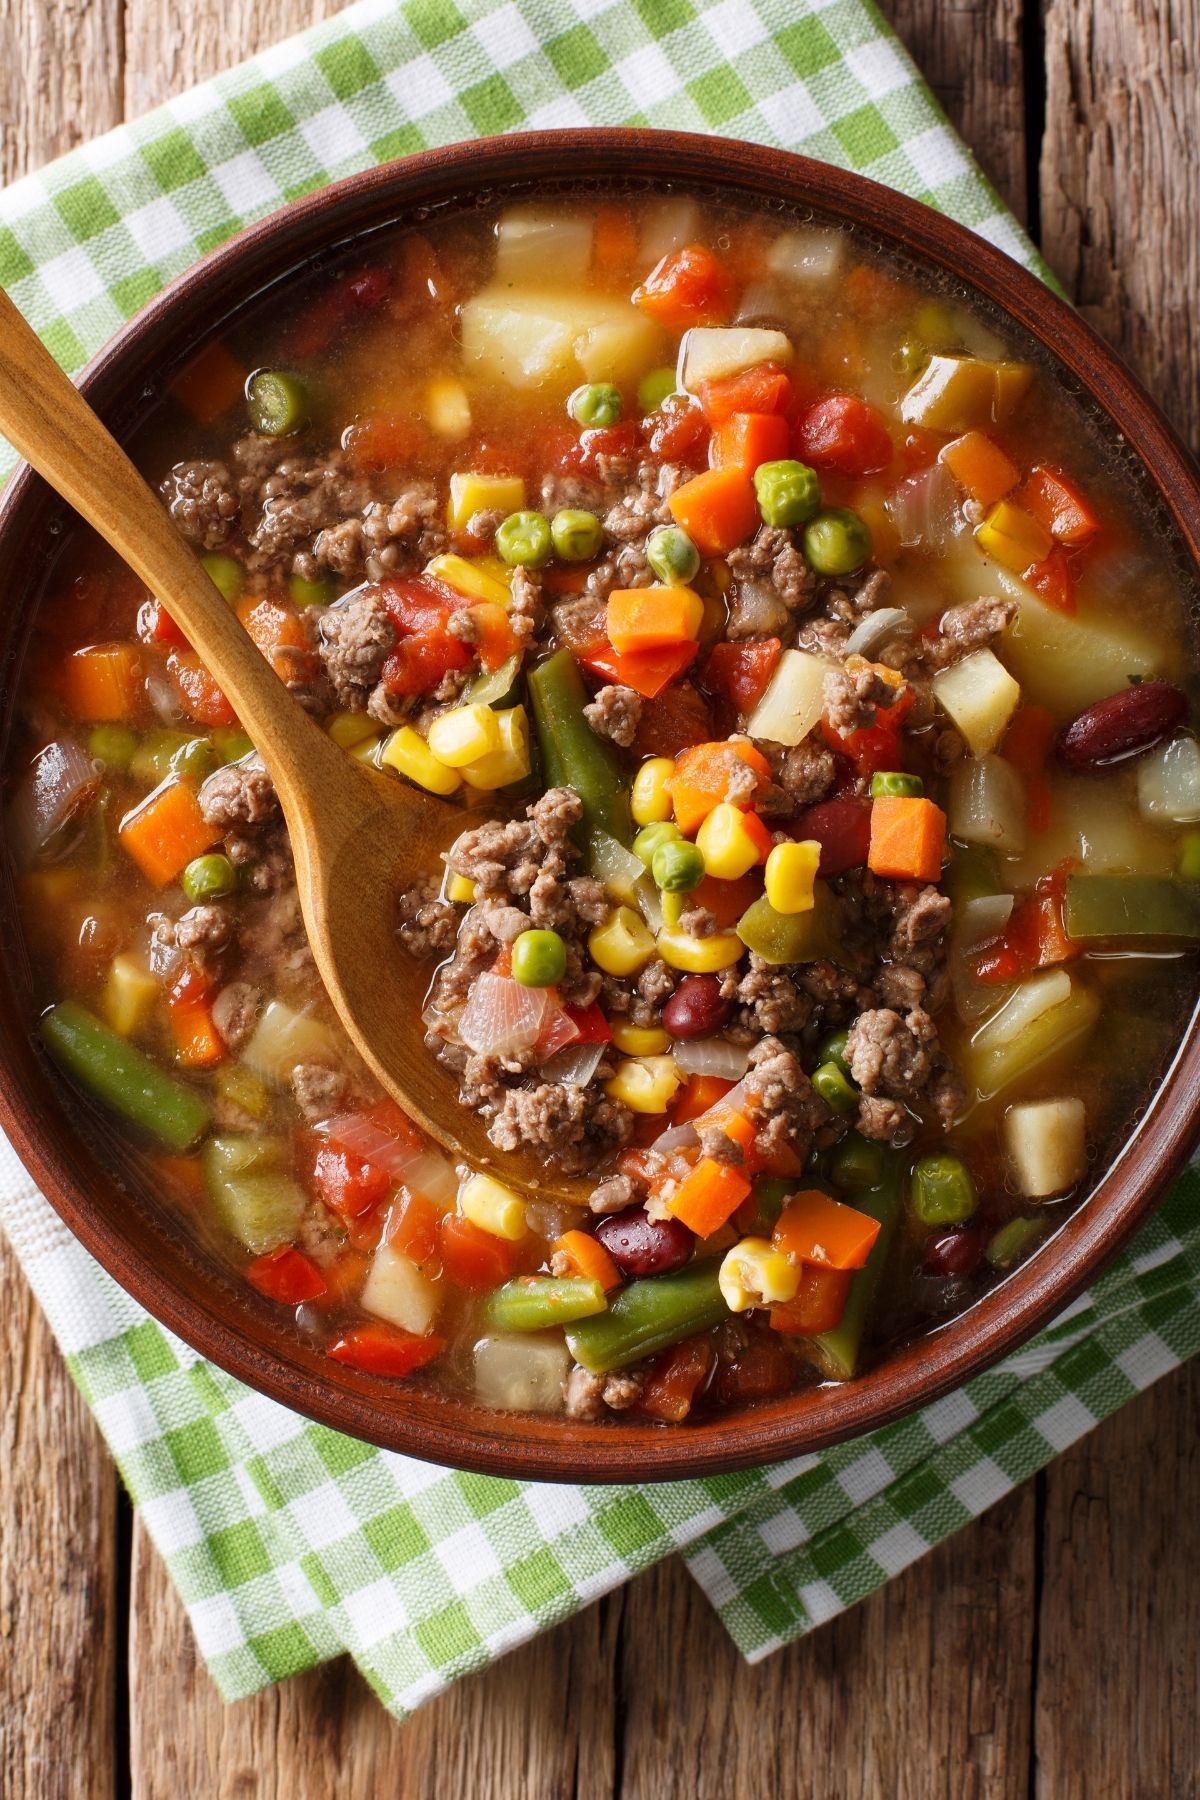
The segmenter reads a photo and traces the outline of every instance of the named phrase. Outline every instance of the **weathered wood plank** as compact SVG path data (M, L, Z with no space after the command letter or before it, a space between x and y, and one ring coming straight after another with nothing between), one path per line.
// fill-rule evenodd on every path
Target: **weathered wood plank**
M0 8L0 181L6 183L121 122L123 52L122 13L119 0L7 0Z
M172 96L342 9L350 0L193 0L186 8L160 3L126 4L125 13L124 116L132 118Z

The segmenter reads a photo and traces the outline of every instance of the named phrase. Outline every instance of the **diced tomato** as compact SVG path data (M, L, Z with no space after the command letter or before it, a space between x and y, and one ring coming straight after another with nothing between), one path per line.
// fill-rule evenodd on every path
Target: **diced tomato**
M173 646L187 646L188 642L185 635L158 599L149 599L142 603L137 616L137 634L142 642Z
M227 1047L213 1021L211 1004L212 988L209 982L195 970L185 969L175 982L167 996L168 1015L180 1063L189 1068L211 1068L223 1062L227 1055Z
M780 639L768 638L752 643L719 643L711 650L703 671L704 685L715 695L727 701L739 712L749 713L764 693L779 660L782 647Z
M612 1033L609 1021L597 1002L585 1008L571 1007L564 1008L567 1015L576 1028L578 1042L582 1044L604 1043L611 1040Z
M441 1221L439 1236L444 1275L450 1280L474 1292L485 1291L502 1284L513 1273L514 1263L511 1244L481 1230L470 1221L456 1214L447 1214Z
M720 930L732 930L746 910L762 895L763 883L760 867L736 879L730 880L706 875L697 888L692 891L691 903L712 912Z
M420 1337L393 1326L380 1323L356 1326L345 1333L330 1346L328 1353L331 1359L365 1373L397 1378L406 1376L433 1360L445 1346L445 1340L435 1335Z
M416 459L424 444L425 435L419 422L411 414L381 413L358 420L347 429L342 440L347 461L355 470L378 471L405 465Z
M792 1302L774 1305L770 1311L771 1329L789 1335L811 1335L834 1328L841 1321L855 1272L830 1269L818 1264L802 1263L799 1289Z
M633 459L639 445L637 427L633 422L627 421L615 425L584 430L559 458L559 466L567 473L576 473L588 479L601 481L605 478L601 458Z
M391 1182L385 1171L375 1168L351 1152L322 1144L316 1151L312 1167L311 1183L319 1198L332 1210L344 1219L352 1219L363 1215L379 1205L390 1190Z
M646 422L649 449L654 456L664 461L678 462L694 468L703 467L707 459L710 437L710 426L703 410L687 395L671 395Z
M829 747L852 762L858 774L865 777L884 770L896 770L902 767L898 745L899 738L898 725L879 724L861 729L844 738L823 719L821 723L822 736Z
M734 1086L733 1082L714 1076L697 1075L688 1078L671 1109L671 1125L679 1125L692 1122L713 1108Z
M393 282L391 270L375 266L341 278L301 315L290 333L290 348L297 357L306 360L320 356L331 344L341 329L356 316L365 317L378 310L391 294Z
M939 452L945 441L944 435L913 427L906 435L900 451L905 474L910 475L919 473L930 467L937 460Z
M633 303L673 330L681 332L695 326L725 324L732 308L734 289L733 278L718 257L704 245L693 244L668 252L631 296Z
M712 740L713 722L709 706L690 681L677 681L669 685L656 699L654 706L644 709L633 748L640 759L649 756L675 756L683 749Z
M1055 545L1044 559L1029 566L1024 572L1024 580L1050 605L1060 612L1071 614L1075 612L1077 606L1074 576L1070 561L1062 548Z
M1014 497L1020 506L1039 520L1058 542L1074 546L1082 545L1100 530L1100 520L1074 484L1058 470L1037 465Z
M861 475L883 468L892 460L893 446L885 422L877 410L858 395L837 392L819 400L802 415L797 424L795 438L797 456L814 468L834 470L847 475Z
M237 723L236 714L224 694L195 651L188 649L177 649L168 656L168 671L189 717L197 723L209 727L231 726Z
M648 1366L641 1394L635 1409L640 1414L669 1423L679 1423L688 1416L697 1394L711 1373L715 1360L715 1352L711 1340L705 1337L695 1337L677 1345L655 1357Z
M984 983L1002 985L1020 979L1039 968L1055 966L1074 959L1081 953L1082 946L1067 935L1063 915L1065 883L1072 864L1068 861L1038 881L1033 895L1016 907L1003 933L976 953L971 962L976 976Z
M324 1296L329 1288L323 1272L310 1258L291 1246L280 1246L251 1262L243 1272L249 1283L268 1298L290 1305L295 1305Z
M438 1252L440 1215L434 1204L423 1195L403 1190L393 1208L387 1226L387 1238L391 1244L417 1264L427 1263Z
M818 803L803 810L792 830L797 841L813 840L821 844L821 852L818 874L823 877L831 877L865 865L869 849L871 804L869 800L848 797Z
M389 692L396 695L418 695L430 691L449 671L466 668L472 660L472 649L448 631L449 618L461 605L461 598L426 576L392 577L379 583L376 590L400 638L384 664L382 678Z
M702 381L699 388L699 397L704 413L712 425L717 426L737 413L780 414L788 412L793 396L793 385L789 376L777 363L765 362L736 375Z
M612 681L631 688L647 699L655 699L668 684L690 664L697 650L696 642L687 642L658 649L621 654L606 643L581 653L578 658L586 667Z

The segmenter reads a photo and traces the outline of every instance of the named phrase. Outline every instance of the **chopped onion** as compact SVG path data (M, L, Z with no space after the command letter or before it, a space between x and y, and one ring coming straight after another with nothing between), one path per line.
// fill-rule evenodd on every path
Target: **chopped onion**
M1141 758L1137 772L1138 804L1143 817L1154 823L1193 823L1200 820L1200 745L1191 737L1180 737Z
M334 1116L317 1127L318 1131L333 1143L387 1174L392 1180L422 1194L437 1204L452 1205L457 1191L457 1178L450 1162L417 1134L415 1128L404 1122L408 1135L399 1135L382 1122L377 1108L370 1112L350 1112Z
M597 831L590 835L588 848L590 872L609 891L623 903L633 902L635 888L645 873L645 867L639 858L608 833Z
M551 1057L564 1048L575 1043L582 1035L580 1029L561 1006L547 997L547 1007L536 1043L535 1052L539 1062Z
M648 873L644 872L638 883L635 897L638 909L651 933L656 936L663 928L665 922L660 891Z
M669 1155L676 1152L692 1150L698 1147L699 1138L696 1126L690 1122L667 1128L649 1147L651 1155Z
M556 1082L568 1087L585 1087L592 1080L607 1048L605 1043L571 1044L559 1051L540 1066L540 1076L546 1080Z
M484 972L475 979L458 1025L459 1037L466 1046L477 1053L505 1056L534 1047L540 1036L550 999L547 990L524 986L511 978Z
M1006 855L1019 856L1025 848L1027 832L1025 787L1018 772L1000 756L965 757L953 767L949 785L948 810L951 835L966 842L993 847Z
M336 1046L329 1027L306 1011L299 1011L277 998L269 1002L262 1014L252 1036L242 1052L242 1059L256 1075L278 1087L286 1086L293 1070L298 1064L309 1061L337 1064Z
M1010 991L1008 987L983 982L974 973L971 953L1000 933L1008 923L1015 903L1011 894L978 896L965 902L957 911L953 930L950 963L951 984L958 1016L966 1023L974 1023L1003 1003Z
M966 521L961 509L958 487L946 465L936 460L925 470L899 484L887 501L887 510L902 546L936 550L942 548L947 539L966 531Z
M735 325L748 324L782 329L786 323L789 309L788 303L777 284L766 281L758 281L748 285L742 294L732 320Z
M745 1075L749 1065L749 1052L746 1046L734 1044L722 1038L713 1038L705 1040L680 1041L674 1045L673 1058L680 1071L689 1076L695 1075L716 1077L736 1083Z
M52 742L39 751L20 780L10 813L10 833L21 862L31 862L75 815L94 799L99 787L99 775L95 763L74 739L65 738Z
M891 637L899 633L912 633L913 621L905 609L900 607L884 607L868 613L862 618L847 641L844 654L869 657Z
M182 722L184 714L179 694L174 685L160 669L152 668L145 678L145 692L156 715L165 726L176 726Z

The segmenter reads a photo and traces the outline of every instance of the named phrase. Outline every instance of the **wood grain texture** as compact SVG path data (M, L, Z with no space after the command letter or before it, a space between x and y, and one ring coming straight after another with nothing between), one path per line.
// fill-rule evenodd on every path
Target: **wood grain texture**
M122 7L113 0L5 0L0 7L0 178L5 184L121 122L124 59Z
M126 49L123 90L125 117L134 117L182 91L342 9L350 0L190 0L186 6L172 5L169 0L128 0L125 10Z

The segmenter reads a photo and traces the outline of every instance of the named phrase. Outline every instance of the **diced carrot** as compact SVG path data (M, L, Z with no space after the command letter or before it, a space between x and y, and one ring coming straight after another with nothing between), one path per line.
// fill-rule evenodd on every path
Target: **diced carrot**
M149 880L161 886L175 879L188 863L211 847L220 834L204 820L195 792L182 781L172 779L157 788L141 804L122 819L118 832L119 841Z
M703 1157L667 1203L669 1211L699 1237L709 1237L723 1226L750 1192L750 1183L738 1168L710 1157Z
M770 1310L771 1329L785 1334L807 1336L835 1328L842 1318L854 1278L854 1272L833 1269L812 1263L803 1263L801 1267L800 1285L796 1296L789 1302L773 1306Z
M579 660L587 667L612 681L631 688L646 698L653 699L692 661L697 649L696 641L690 641L658 649L622 654L606 644L580 655Z
M723 556L751 536L759 524L758 502L749 475L741 468L723 467L704 471L676 489L669 498L667 504L673 518L688 534L704 556Z
M324 1270L328 1289L328 1298L331 1303L350 1299L357 1296L365 1279L368 1266L366 1254L355 1248L342 1250L333 1262L327 1265Z
M1100 529L1100 520L1078 489L1061 472L1037 465L1032 471L1016 497L1020 504L1042 524L1058 542L1078 547L1089 539Z
M621 1273L611 1255L600 1241L588 1232L572 1228L557 1239L553 1246L554 1250L562 1253L568 1260L572 1273L582 1278L597 1281L606 1292L620 1286L622 1279Z
M691 1122L709 1112L733 1087L733 1082L714 1076L696 1075L689 1078L681 1090L671 1110L671 1125L680 1125Z
M947 825L946 814L928 798L893 796L873 800L868 867L875 874L889 879L934 882L939 879L945 851Z
M255 644L265 655L281 644L299 648L308 646L309 640L307 628L299 612L281 596L264 596L248 593L238 598L235 609L238 618Z
M770 780L770 767L762 753L750 744L740 741L734 742L708 742L685 749L678 757L668 785L677 822L686 836L691 834L715 806L728 799L744 809L753 804L737 787L731 796L731 783L737 777L737 761L745 764L755 776L755 793L760 792Z
M735 375L702 381L699 387L699 397L703 411L712 425L719 425L737 413L782 414L788 410L793 394L792 383L788 375L778 364L767 362Z
M789 428L787 420L779 413L761 413L742 412L733 414L716 428L710 441L709 457L711 467L737 467L751 475L761 464L786 458L789 451Z
M679 585L611 591L607 602L606 629L613 648L622 656L675 647L694 641L703 604L690 588Z
M592 259L593 270L602 284L630 270L636 262L638 254L638 237L630 209L615 203L606 203L599 208L594 221Z
M554 595L579 594L586 590L591 570L585 565L571 565L560 567L552 565L541 572L543 588Z
M1005 452L982 432L971 430L944 447L939 458L971 498L983 506L990 506L1010 492L1019 480L1019 471Z
M225 1060L227 1052L225 1043L213 1021L210 994L204 986L185 979L172 990L167 999L168 1014L177 1049L177 1059L182 1066L190 1068L211 1068Z
M648 1369L635 1409L637 1413L668 1423L679 1423L687 1417L698 1391L711 1373L715 1359L715 1350L710 1338L698 1336L672 1347L653 1359Z
M206 1201L207 1188L201 1163L196 1155L180 1155L176 1156L160 1156L153 1159L153 1166L158 1180L177 1198L191 1204Z
M64 670L64 691L67 704L78 719L88 723L125 722L136 716L140 709L144 671L142 652L134 642L116 642L92 646L77 651L68 658Z
M815 1263L838 1270L855 1270L864 1265L881 1229L879 1222L868 1215L833 1199L821 1190L801 1190L790 1198L778 1217L772 1236L773 1246L794 1260Z
M701 244L691 244L670 252L665 255L631 296L633 303L672 330L683 331L693 326L724 325L731 309L734 289L729 272L711 250Z
M839 298L849 302L847 309L881 317L893 312L909 298L909 291L900 280L871 264L863 262L855 265L843 280Z
M248 371L222 343L215 342L202 351L176 378L172 386L173 394L201 425L211 424L236 403L243 399Z
M167 668L189 718L196 723L210 728L236 725L237 719L233 707L195 650L185 649L172 652L168 657Z

